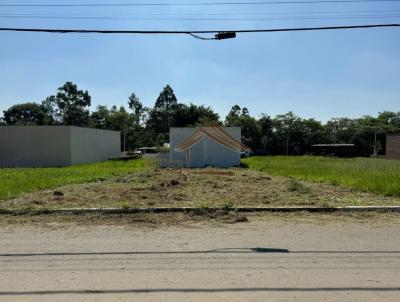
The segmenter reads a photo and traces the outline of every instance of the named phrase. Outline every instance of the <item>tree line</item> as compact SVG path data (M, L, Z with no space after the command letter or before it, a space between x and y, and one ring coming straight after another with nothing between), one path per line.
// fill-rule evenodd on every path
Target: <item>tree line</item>
M223 121L211 107L200 105L180 103L170 85L166 85L160 93L153 107L146 107L133 92L128 98L126 106L115 106L99 105L94 111L90 111L92 99L88 91L78 89L77 85L71 82L66 82L63 86L59 87L55 94L44 99L41 103L31 102L17 104L12 106L3 112L3 116L0 120L0 125L68 125L121 131L123 149L130 150L145 146L161 146L169 140L169 128L218 124L225 126L231 126L242 127L242 141L256 152L276 155L280 154L295 155L307 154L312 153L312 144L331 143L348 143L355 144L358 154L366 156L374 153L379 154L384 152L386 133L400 131L400 112L394 112L384 111L375 116L366 115L356 119L344 118L333 118L324 123L312 118L304 119L290 112L272 117L267 114L262 114L258 117L251 116L247 108L235 104Z

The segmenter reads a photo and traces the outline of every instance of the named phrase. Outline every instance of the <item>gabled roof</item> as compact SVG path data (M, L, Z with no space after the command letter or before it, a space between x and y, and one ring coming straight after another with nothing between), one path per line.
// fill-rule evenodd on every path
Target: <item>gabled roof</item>
M212 127L201 127L195 130L193 134L188 137L182 142L176 146L176 149L180 151L184 151L196 144L202 140L206 137L230 149L238 152L245 151L251 151L249 148L233 137L226 131L220 126L214 126Z

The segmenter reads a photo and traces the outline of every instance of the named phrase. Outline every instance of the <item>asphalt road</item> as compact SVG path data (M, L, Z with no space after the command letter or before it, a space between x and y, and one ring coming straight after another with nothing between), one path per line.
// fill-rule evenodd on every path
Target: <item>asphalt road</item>
M105 226L89 227L46 228L10 226L0 228L0 301L212 301L400 301L400 226L388 224L380 227L354 223L302 224L282 222L258 222L217 227L183 228L170 227L155 230Z

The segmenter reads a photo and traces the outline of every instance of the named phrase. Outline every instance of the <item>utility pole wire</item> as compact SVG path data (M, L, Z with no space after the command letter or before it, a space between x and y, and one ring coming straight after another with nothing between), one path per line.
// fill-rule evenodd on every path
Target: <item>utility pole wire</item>
M167 12L161 13L135 12L134 14L124 13L119 13L117 17L127 17L150 16L239 16L243 15L247 16L252 15L295 15L302 14L300 15L313 14L342 14L365 13L396 13L400 12L400 9L377 9L373 10L337 10L329 11L325 10L309 11L289 11L282 12L270 11L266 12L254 11L228 12L200 12L196 13L192 12ZM68 16L90 16L107 17L109 14L99 13L83 13L69 14L65 15L64 13L60 14L54 13L17 13L1 13L1 15L8 16L61 16L59 17Z
M379 28L400 27L400 23L396 24L382 24L360 25L334 26L316 27L281 28L263 29L221 30L206 30L184 31L153 30L101 30L79 29L51 29L29 28L0 28L0 32L22 32L45 33L72 33L87 34L91 33L96 34L142 34L151 35L174 34L190 35L198 39L207 40L214 40L214 38L206 38L197 35L200 34L208 34L231 33L262 33L281 32L304 31L342 30L357 29Z
M204 17L178 17L180 18L160 17L114 17L70 16L38 16L32 15L16 16L4 15L0 14L0 19L41 19L52 19L59 20L63 19L70 20L90 20L113 21L117 20L130 21L270 21L293 20L340 20L363 19L392 19L400 17L400 14L384 15L361 15L347 16L349 15L341 16L314 16L296 17L276 17L272 18L248 17L241 18L233 17L228 18Z
M272 1L267 1L237 2L193 2L182 3L177 2L171 3L166 2L162 3L161 2L147 3L92 3L70 4L66 3L62 4L0 4L0 7L107 7L130 6L222 6L229 5L227 6L238 5L260 5L283 4L308 4L339 3L357 3L380 2L399 2L400 0L301 0L297 1L277 0Z

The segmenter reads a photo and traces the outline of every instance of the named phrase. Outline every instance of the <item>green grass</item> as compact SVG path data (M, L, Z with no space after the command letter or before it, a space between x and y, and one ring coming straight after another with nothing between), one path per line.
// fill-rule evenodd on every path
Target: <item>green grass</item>
M393 196L400 197L400 161L394 161L381 159L361 158L348 159L307 156L288 157L284 156L261 156L248 158L243 160L243 164L248 166L251 169L266 172L272 175L278 175L291 177L302 180L307 180L315 182L323 182L328 184L348 187L367 192L389 196Z
M50 189L69 184L75 184L103 180L115 176L125 175L131 172L141 171L146 169L146 161L142 159L127 161L110 161L98 163L59 168L26 168L4 169L0 169L0 200L8 199L19 195L23 193L31 192L46 189Z

